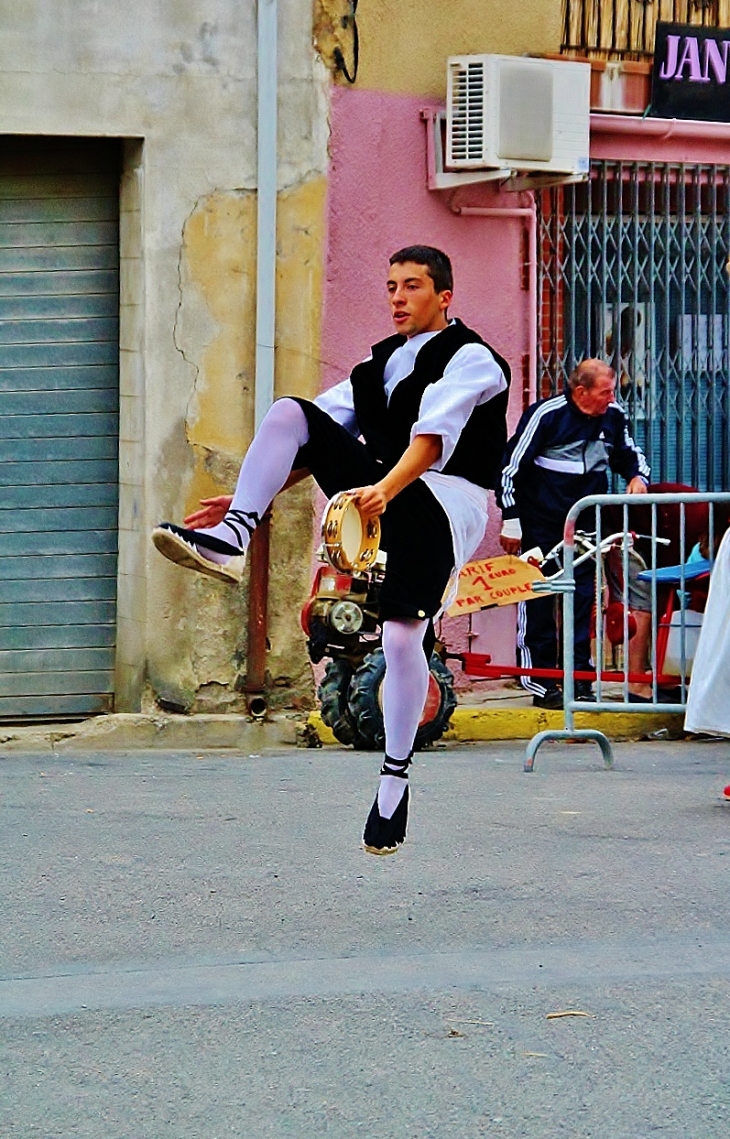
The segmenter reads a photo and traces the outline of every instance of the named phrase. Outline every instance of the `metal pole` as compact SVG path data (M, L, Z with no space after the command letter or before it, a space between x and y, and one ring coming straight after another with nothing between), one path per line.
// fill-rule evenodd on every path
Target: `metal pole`
M574 678L575 656L574 641L574 589L563 593L563 685L564 713L565 730L571 732L574 728L574 712L572 707L575 683ZM574 583L574 552L575 520L571 519L570 524L566 524L564 534L563 563L563 577Z
M257 94L258 98L257 143L257 260L255 388L254 396L255 430L259 428L274 399L275 356L277 184L277 0L258 0ZM267 709L265 694L270 530L270 520L267 514L254 534L249 551L249 594L246 690L250 714L262 719Z
M277 0L258 0L258 107L257 246L256 327L255 390L255 430L259 428L274 399L275 283L276 259L277 183Z

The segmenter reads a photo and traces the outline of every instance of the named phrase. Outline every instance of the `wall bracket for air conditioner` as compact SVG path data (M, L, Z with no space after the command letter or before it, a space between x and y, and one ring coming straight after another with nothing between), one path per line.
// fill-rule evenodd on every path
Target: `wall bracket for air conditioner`
M421 116L426 124L427 140L427 181L428 189L433 191L452 190L462 186L498 181L504 182L516 173L510 168L497 168L455 172L446 171L444 167L444 131L446 120L446 109L426 108L421 111Z
M421 118L426 123L427 141L427 188L432 191L454 190L462 186L484 184L497 181L501 183L501 189L514 192L528 191L588 181L589 174L549 174L537 172L521 172L510 167L474 169L467 171L446 171L444 163L444 135L446 120L446 110L441 108L427 108L421 110Z
M551 187L583 183L589 181L589 174L542 174L534 172L526 172L522 173L514 172L512 177L503 185L503 189L517 192L547 189Z

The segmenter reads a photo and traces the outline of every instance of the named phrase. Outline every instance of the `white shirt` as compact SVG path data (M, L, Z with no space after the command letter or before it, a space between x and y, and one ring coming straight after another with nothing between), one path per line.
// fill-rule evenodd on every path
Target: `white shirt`
M442 608L448 607L459 570L473 554L482 540L487 522L488 491L461 477L441 473L452 454L462 431L474 409L506 389L507 382L492 353L482 344L466 344L456 352L447 365L442 378L426 387L421 399L418 418L411 429L411 441L420 434L441 435L442 451L438 460L420 477L430 489L446 513L451 530L455 561L455 575ZM387 401L398 384L412 373L417 355L424 344L439 332L415 334L391 355L385 367L384 385ZM316 397L314 403L357 438L359 432L354 407L351 381L348 379Z

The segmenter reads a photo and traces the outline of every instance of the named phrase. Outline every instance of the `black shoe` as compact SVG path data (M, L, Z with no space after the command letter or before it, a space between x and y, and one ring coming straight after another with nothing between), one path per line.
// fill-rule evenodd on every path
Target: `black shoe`
M546 709L555 710L561 710L563 707L563 692L556 686L547 688L543 696L533 696L533 706Z
M386 855L394 853L405 842L408 819L409 788L407 785L404 793L391 819L385 819L380 816L378 805L378 798L377 794L365 825L363 837L363 847L366 852L378 855Z
M203 574L228 583L238 584L242 580L245 555L241 550L213 537L166 522L163 522L152 531L152 541L159 552L169 560L183 567L195 570ZM204 547L229 556L229 560L223 565L206 559L196 547L196 542Z
M596 699L591 682L587 681L575 681L575 691L574 700L584 702L595 702Z

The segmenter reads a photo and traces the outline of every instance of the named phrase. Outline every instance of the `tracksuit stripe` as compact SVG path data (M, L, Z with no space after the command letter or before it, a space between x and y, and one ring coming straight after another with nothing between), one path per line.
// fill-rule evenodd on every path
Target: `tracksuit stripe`
M502 499L505 507L510 507L515 505L513 480L519 469L519 464L533 437L542 418L551 411L566 405L567 401L565 396L561 395L546 401L533 415L515 449L508 464L503 470L502 483Z
M624 420L624 443L636 454L639 468L639 474L646 479L650 480L651 471L645 456L641 450L637 445L629 433L629 426L625 409L618 402L614 402L609 406L616 409L621 413Z
M518 607L517 636L517 647L520 654L520 665L524 668L532 668L532 656L525 640L527 620L527 602L519 602ZM529 675L522 675L520 679L523 688L535 695L543 697L546 692L546 688Z

